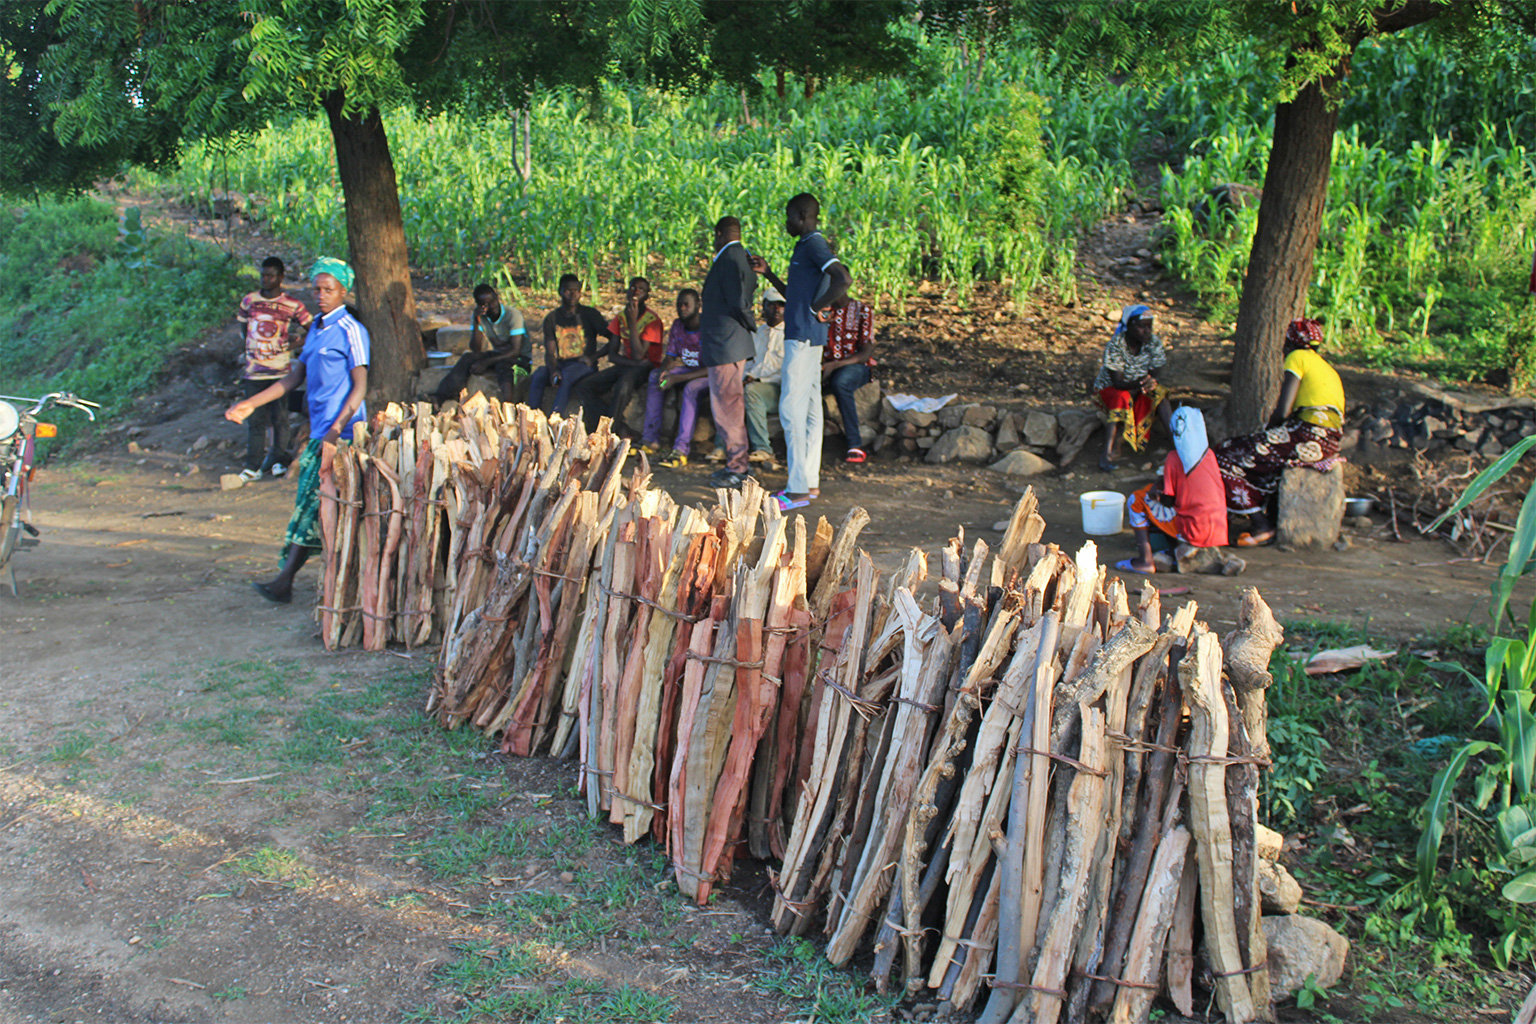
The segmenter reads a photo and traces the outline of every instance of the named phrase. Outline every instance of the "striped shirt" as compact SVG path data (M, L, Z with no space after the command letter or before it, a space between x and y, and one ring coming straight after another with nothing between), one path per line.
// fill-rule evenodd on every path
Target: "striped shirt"
M359 366L367 367L370 360L370 340L368 330L344 307L340 307L314 319L298 359L305 366L311 437L319 439L332 428L351 390L351 370ZM341 431L343 438L350 439L352 425L366 420L366 405L362 403Z

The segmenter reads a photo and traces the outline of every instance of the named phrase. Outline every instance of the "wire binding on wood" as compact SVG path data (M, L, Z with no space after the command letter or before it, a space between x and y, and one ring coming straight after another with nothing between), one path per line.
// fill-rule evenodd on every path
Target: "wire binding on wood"
M1070 765L1080 772L1097 777L1107 777L1108 771L1091 768L1079 760L1069 757L1065 755L1037 749L1032 747L1020 746L1015 748L1016 753L1042 755L1054 760Z
M730 658L722 658L706 655L700 655L690 651L686 655L686 659L705 663L729 665L739 668L755 669L764 667L765 662L761 660L750 662L745 662Z

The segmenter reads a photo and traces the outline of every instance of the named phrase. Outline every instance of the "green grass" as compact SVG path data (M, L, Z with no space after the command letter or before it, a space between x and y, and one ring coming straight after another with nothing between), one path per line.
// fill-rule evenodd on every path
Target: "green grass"
M1270 667L1275 679L1269 690L1269 735L1275 764L1261 779L1261 818L1297 841L1297 852L1285 862L1300 883L1311 908L1352 939L1354 968L1346 992L1333 992L1321 1004L1326 1013L1348 1020L1373 1020L1408 1006L1433 1016L1462 1007L1518 1004L1517 976L1498 974L1492 967L1487 941L1504 932L1512 914L1526 916L1525 931L1536 937L1536 915L1515 908L1497 895L1500 881L1483 868L1475 850L1492 842L1485 826L1463 819L1463 866L1447 874L1441 897L1427 903L1416 888L1414 858L1420 828L1418 816L1434 773L1479 715L1478 697L1462 679L1430 670L1412 651L1434 651L1434 658L1481 665L1482 631L1462 626L1404 645L1394 659L1333 676L1309 677L1301 670L1306 656L1316 649L1372 641L1359 625L1304 620L1285 623L1288 653L1277 651Z
M232 314L241 286L232 267L214 247L150 232L143 253L129 254L120 243L118 217L110 205L88 200L0 208L0 372L7 394L38 396L45 391L71 390L104 406L97 419L108 425L154 382L169 354ZM48 418L60 427L58 445L82 434L85 414L63 409Z
M229 861L229 869L234 872L261 881L280 883L292 888L302 890L311 888L318 883L318 875L293 851L277 847L267 846Z
M760 972L752 985L762 991L782 996L805 1004L811 1019L826 1024L860 1024L864 1022L890 1019L890 1011L901 1000L899 995L879 996L865 992L864 977L833 967L811 942L803 938L793 937L779 940L766 954L767 970Z

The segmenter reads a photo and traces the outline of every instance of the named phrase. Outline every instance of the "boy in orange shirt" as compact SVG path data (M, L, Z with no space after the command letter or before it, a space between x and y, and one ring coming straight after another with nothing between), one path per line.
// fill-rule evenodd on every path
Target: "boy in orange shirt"
M241 299L236 320L242 324L245 352L242 380L244 396L248 399L287 375L293 352L301 345L312 316L302 302L285 294L282 284L285 270L283 262L275 256L263 260L259 290L250 292ZM248 433L245 468L239 475L248 482L259 479L266 471L277 477L283 475L291 458L287 403L273 402L258 408L247 421ZM301 330L295 334L293 330L295 323ZM270 446L267 439L269 427L271 434Z

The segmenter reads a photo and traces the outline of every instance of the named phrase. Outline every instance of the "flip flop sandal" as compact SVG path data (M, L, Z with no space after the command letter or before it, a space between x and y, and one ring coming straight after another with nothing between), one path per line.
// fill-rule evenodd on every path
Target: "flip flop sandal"
M1246 532L1242 533L1235 542L1234 546L1248 548L1267 546L1275 541L1275 533L1271 531L1257 538Z
M862 463L866 461L867 455L861 448L850 448L845 457L845 462L852 464Z
M1189 593L1191 588L1187 586L1172 586L1168 587L1161 587L1157 589L1160 596L1165 597L1176 596Z
M268 601L280 604L289 604L292 600L292 593L280 594L273 591L264 582L252 582L251 586L255 591Z
M1114 568L1119 571L1148 576L1155 574L1155 570L1151 571L1143 570L1135 568L1131 559L1122 559L1115 564Z
M787 511L807 507L811 502L811 498L795 499L783 492L777 492L771 495L778 504L781 511Z

